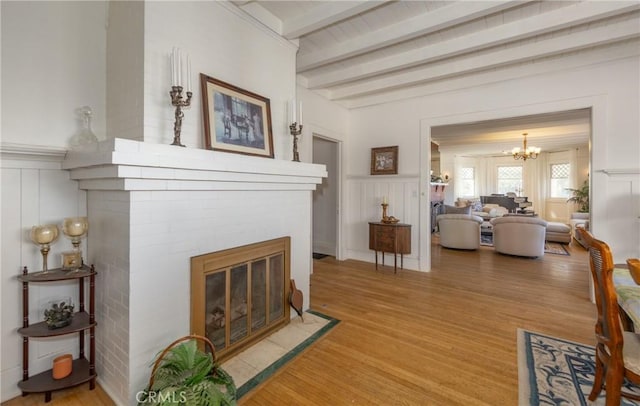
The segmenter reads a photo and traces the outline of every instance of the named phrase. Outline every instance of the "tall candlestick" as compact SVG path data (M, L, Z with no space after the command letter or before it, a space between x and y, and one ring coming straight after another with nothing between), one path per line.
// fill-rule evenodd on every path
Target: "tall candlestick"
M191 56L187 55L187 91L190 92L192 91L191 86L191 64L190 57Z
M177 52L177 84L178 86L182 86L183 82L182 75L182 53L180 49L178 47Z
M171 75L171 85L173 86L177 86L177 81L176 60L175 55L176 51L174 46L170 55Z
M290 122L292 123L296 123L297 121L297 111L296 100L294 99L292 99L289 104L289 110Z

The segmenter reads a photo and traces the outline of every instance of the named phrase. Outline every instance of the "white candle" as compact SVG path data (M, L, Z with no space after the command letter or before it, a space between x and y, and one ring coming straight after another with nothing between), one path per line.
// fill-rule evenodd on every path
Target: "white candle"
M301 126L303 121L302 110L302 102L300 102L299 105L299 115L298 113L299 119L299 123Z
M182 53L180 49L178 47L177 52L177 85L181 87L183 83L182 78Z
M290 121L291 123L295 123L297 119L296 108L297 108L295 99L292 99L290 102L289 109Z
M173 55L171 52L169 55L170 68L171 82L171 86L174 86L175 82L174 81L174 74L173 59Z
M382 204L387 204L387 198L388 197L384 196L383 195Z
M189 55L187 55L187 91L190 92L191 92L191 63Z

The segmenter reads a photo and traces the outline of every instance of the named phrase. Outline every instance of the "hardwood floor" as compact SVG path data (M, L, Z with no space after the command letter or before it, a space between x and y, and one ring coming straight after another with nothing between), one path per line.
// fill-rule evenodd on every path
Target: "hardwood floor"
M338 262L331 258L314 261L314 272L311 283L311 308L343 321L333 331L286 367L278 375L242 399L242 405L312 404L325 405L516 405L518 396L516 342L516 328L524 328L593 345L595 306L589 301L588 258L585 250L572 243L569 249L572 256L548 255L538 260L502 256L486 246L475 252L455 251L433 246L433 265L430 274L403 270L394 275L392 266L375 272L373 264L354 261Z
M311 308L342 321L332 331L287 365L269 380L241 399L240 405L502 405L516 405L518 396L516 342L516 328L524 328L592 345L595 307L589 300L589 271L586 251L573 242L568 248L572 256L546 254L542 259L526 259L496 254L489 246L470 252L445 249L433 244L433 270L428 273L400 270L394 276L392 267L387 266L376 271L373 264L350 260L341 262L329 257L314 261L314 272L311 279ZM96 392L90 403L73 397L92 394L84 386L66 396L56 392L50 405L111 404ZM7 402L7 406L41 404L30 402L31 396Z
M2 403L2 406L85 406L89 405L94 406L113 406L114 403L98 384L94 390L90 392L88 383L79 386L52 393L52 400L46 404L44 401L44 394L30 394L24 397L17 397Z

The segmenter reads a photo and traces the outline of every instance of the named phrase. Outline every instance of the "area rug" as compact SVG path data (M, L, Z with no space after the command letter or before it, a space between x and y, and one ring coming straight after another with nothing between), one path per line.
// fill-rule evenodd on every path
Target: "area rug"
M603 406L605 402L605 391L603 390L595 402L589 402L588 396L592 388L595 371L595 351L593 347L566 340L518 329L518 365L519 387L519 406L555 405L588 406ZM627 391L640 394L640 387L625 381L625 387ZM621 406L640 406L639 402L623 398Z
M312 253L313 260L314 259L322 259L330 255L318 253Z
M566 249L565 245L555 242L545 242L544 252L549 254L564 255L569 256L570 254ZM493 246L493 234L481 234L481 245L486 246Z
M297 317L291 320L288 325L256 344L223 363L221 367L233 377L237 387L237 398L239 399L260 384L265 381L283 366L293 359L336 326L340 321L318 312L309 310L303 314L304 321Z
M564 244L559 243L555 242L545 242L545 248L544 246L545 253L570 256L568 255L570 255L566 248Z

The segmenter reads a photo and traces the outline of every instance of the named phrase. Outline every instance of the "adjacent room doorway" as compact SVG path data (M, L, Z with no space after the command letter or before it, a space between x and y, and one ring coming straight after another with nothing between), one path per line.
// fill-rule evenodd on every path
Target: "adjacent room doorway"
M339 236L339 178L339 142L314 134L313 139L313 145L312 162L316 164L324 164L329 175L315 189L312 196L313 218L312 249L315 257L326 255L338 258Z

